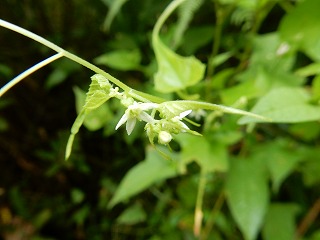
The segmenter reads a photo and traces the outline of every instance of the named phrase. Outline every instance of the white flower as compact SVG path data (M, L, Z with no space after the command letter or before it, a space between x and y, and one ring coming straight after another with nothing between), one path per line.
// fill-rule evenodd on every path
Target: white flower
M128 107L124 114L121 118L116 126L116 130L125 123L126 123L126 130L129 136L131 134L135 126L137 118L140 122L141 120L148 123L155 121L153 117L152 117L147 113L145 111L150 109L157 108L159 104L151 103L143 103L133 102L133 104Z
M191 117L195 119L196 121L200 121L202 117L205 117L206 116L206 112L202 109L198 109L198 110L192 112L189 117Z
M158 140L160 144L164 144L165 145L169 143L172 139L172 135L166 131L160 131L158 136Z
M171 119L171 121L178 124L178 126L179 124L182 129L183 127L183 130L189 130L189 128L186 124L181 121L181 120L192 112L192 110L189 110L185 111L179 114L179 116L176 116Z

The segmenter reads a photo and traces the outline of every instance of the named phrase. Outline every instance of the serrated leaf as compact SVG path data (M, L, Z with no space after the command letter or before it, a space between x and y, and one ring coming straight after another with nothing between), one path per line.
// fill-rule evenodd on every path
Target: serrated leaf
M320 60L320 41L318 40L320 37L320 31L319 27L320 23L319 13L320 5L320 1L316 0L307 0L300 3L281 20L279 31L282 39L290 43L291 45L296 46L302 50L315 60Z
M68 159L71 153L74 138L77 133L84 122L86 117L90 114L91 118L89 122L86 123L89 129L96 130L102 127L104 123L108 120L106 116L108 114L108 110L102 108L99 112L92 113L92 110L95 110L108 100L110 99L109 93L112 86L106 78L99 74L96 74L91 77L92 82L91 83L84 102L83 103L84 95L81 89L77 88L74 89L76 97L77 111L78 115L71 129L71 133L67 143L65 158ZM102 113L102 118L100 117Z
M197 136L189 134L181 134L176 137L182 148L180 156L180 160L183 168L190 162L194 161L200 166L202 170L208 172L221 171L223 172L227 170L229 166L228 162L227 157L226 147L220 143L216 142L211 143L204 137Z
M290 240L295 239L295 233L296 227L295 220L295 216L298 210L298 206L293 204L284 204L276 203L271 205L267 214L265 222L262 233L264 240Z
M160 181L176 176L178 173L175 165L173 161L166 160L160 155L158 151L152 148L148 148L146 155L146 159L135 166L129 170L122 180L113 197L109 203L108 207L111 208L115 205L137 194L146 189L156 182Z
M91 131L95 131L103 127L112 118L112 114L107 104L101 105L109 98L104 91L98 90L91 95L87 95L84 91L77 87L74 87L74 91L76 99L76 107L78 114L82 111L82 108L86 110L85 114L85 118L83 124L85 127ZM87 102L85 102L87 97Z
M264 217L268 207L269 198L268 185L268 181L264 162L257 158L251 158L249 159L235 159L231 162L230 171L227 177L226 186L227 202L233 216L243 235L246 240L255 240L262 224Z
M273 89L260 99L252 109L251 112L272 119L273 122L281 122L294 123L301 122L312 121L320 119L320 107L313 105L309 104L310 96L304 89L300 88L295 88L283 87L281 88ZM253 122L261 122L260 119L249 118L245 116L238 120L238 124L245 124Z
M94 59L94 63L97 64L101 64L109 67L115 69L123 71L133 70L140 69L141 54L139 50L140 49L134 49L132 50L116 50L102 55Z

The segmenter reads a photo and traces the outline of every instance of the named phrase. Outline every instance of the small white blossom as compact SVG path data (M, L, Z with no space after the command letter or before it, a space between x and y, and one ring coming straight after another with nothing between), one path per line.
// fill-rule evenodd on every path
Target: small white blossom
M133 102L133 104L129 106L128 107L124 114L121 118L116 126L116 130L125 123L126 123L126 130L129 136L131 134L135 126L137 118L140 122L141 120L148 123L155 121L153 117L152 117L147 113L144 111L149 110L155 108L159 105L158 104L152 103L141 103Z
M165 145L169 143L172 139L172 135L166 131L160 131L158 136L158 140L160 144L164 144Z
M204 109L199 109L195 111L193 111L190 115L190 117L194 118L196 121L200 121L202 117L205 117L206 115L206 111L202 110Z
M181 121L181 120L192 112L192 110L188 110L186 111L185 111L179 114L179 116L174 117L170 120L175 123L176 123L181 126L182 129L183 127L183 130L189 130L189 128L186 124Z

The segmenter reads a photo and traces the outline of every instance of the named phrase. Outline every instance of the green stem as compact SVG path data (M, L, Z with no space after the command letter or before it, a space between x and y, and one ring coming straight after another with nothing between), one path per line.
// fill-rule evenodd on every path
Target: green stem
M205 191L206 181L207 181L206 176L207 172L205 170L201 169L200 177L198 186L198 190L196 204L194 218L194 235L197 237L199 237L201 233L202 223L203 217L203 213L202 208L204 195Z
M263 21L269 12L275 4L275 3L270 2L272 3L267 4L264 8L261 9L257 9L256 13L255 14L255 20L253 25L249 33L248 34L249 40L247 45L245 46L244 51L240 58L240 63L237 69L237 72L241 71L245 68L247 64L247 60L248 60L251 54L252 48L252 41L259 29Z
M206 79L208 79L214 74L215 68L213 61L214 58L218 53L220 45L222 32L223 21L224 13L223 15L223 10L220 8L219 7L218 3L215 4L217 10L216 11L216 27L214 31L214 37L213 41L212 52L209 57L207 71Z
M223 190L218 197L213 207L209 217L206 224L200 237L201 240L205 240L208 238L209 234L211 231L214 225L216 218L216 217L220 210L224 202L224 195Z
M171 2L160 16L155 25L152 34L152 41L153 43L157 41L159 34L161 28L164 23L167 19L177 7L185 1L186 0L175 0Z
M163 99L132 89L128 86L119 80L96 66L85 60L69 52L49 41L41 37L40 36L20 27L6 21L0 19L0 26L4 27L11 30L23 35L38 42L59 53L73 61L78 63L91 70L106 77L107 79L121 88L130 95L135 96L140 96L140 98L147 102L151 101L153 102L160 103L164 101Z
M60 58L60 57L64 57L62 53L58 53L42 61L30 68L20 74L5 85L0 89L0 97L4 94L11 88L25 78L34 72L45 66L50 63Z

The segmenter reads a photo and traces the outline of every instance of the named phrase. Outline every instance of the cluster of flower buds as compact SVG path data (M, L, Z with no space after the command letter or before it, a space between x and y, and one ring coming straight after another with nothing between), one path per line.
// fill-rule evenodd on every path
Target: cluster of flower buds
M154 143L154 139L157 137L159 144L167 145L173 138L173 134L177 134L181 132L185 132L190 131L189 127L181 120L193 111L189 110L183 112L176 116L169 118L164 117L160 119L155 119L155 115L158 110L160 116L164 115L160 112L163 108L162 104L150 103L137 102L132 99L130 105L128 100L125 96L121 102L127 108L124 114L116 126L116 130L125 123L126 125L126 130L129 136L131 134L134 128L137 121L142 121L146 123L145 128L147 135L149 139L152 144ZM148 111L152 111L149 115Z

